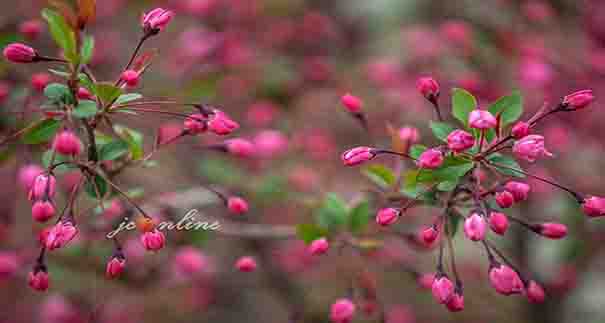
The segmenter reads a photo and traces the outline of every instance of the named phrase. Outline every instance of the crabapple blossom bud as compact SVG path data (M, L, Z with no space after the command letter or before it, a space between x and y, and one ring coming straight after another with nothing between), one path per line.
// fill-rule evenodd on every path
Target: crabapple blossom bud
M369 147L361 146L362 147L357 147L350 149L346 151L342 154L341 158L345 166L355 166L370 160L376 156L375 150Z
M231 197L229 197L227 201L227 206L230 212L237 215L246 213L249 209L249 205L248 204L243 198L235 196Z
M47 249L52 251L52 250L64 247L67 244L77 235L78 229L74 226L72 222L67 220L68 221L61 221L56 224L49 230L45 240L45 244Z
M55 207L50 201L46 200L38 200L33 204L32 209L32 216L35 221L41 222L45 222L51 218L55 215Z
M36 73L31 76L31 78L30 82L33 89L39 92L42 92L50 82L51 80L51 76L47 73Z
M320 255L324 254L328 251L329 247L329 243L327 239L324 237L320 238L319 238L312 241L308 248L309 252L313 255Z
M143 15L142 19L141 24L145 31L154 34L156 34L165 29L168 24L174 16L174 12L160 8L156 8L147 13Z
M120 77L122 81L124 81L128 87L135 87L139 84L140 76L138 72L134 70L127 70L122 73Z
M118 278L123 271L125 267L126 262L124 257L119 255L115 256L113 256L107 264L106 269L106 277L110 279Z
M421 232L421 237L424 243L428 245L432 244L438 237L439 233L435 226L432 226L425 229Z
M64 130L55 136L53 143L53 148L59 153L65 155L77 155L81 153L82 149L82 143L79 137L73 132L68 130Z
M401 212L396 209L392 208L384 208L380 210L379 210L376 216L376 223L382 226L388 226L396 222Z
M235 138L225 142L225 148L227 152L235 156L246 158L253 156L255 147L250 141L243 139L239 138Z
M211 118L208 122L208 126L211 131L218 135L225 135L229 134L235 130L239 128L239 124L231 119L228 115L221 111L216 110Z
M165 235L161 232L155 229L152 231L146 232L140 237L141 242L145 249L149 251L158 251L164 247L165 243Z
M544 141L544 137L540 135L528 135L520 140L516 141L513 147L513 152L517 157L528 161L529 162L534 162L537 158L542 157L550 157L554 155L545 148Z
M474 144L474 137L469 133L465 131L457 129L451 132L447 137L448 148L455 152L461 152L472 147Z
M575 109L581 109L587 107L593 100L594 102L595 97L592 90L581 90L565 96L562 103L567 106L571 107Z
M422 77L417 80L416 85L417 89L423 96L429 100L432 100L440 95L440 87L436 80L430 77Z
M29 273L28 279L28 283L31 288L38 291L46 291L49 286L49 276L47 271L44 267L35 268L31 273Z
M418 129L414 127L403 127L399 129L398 133L399 139L410 144L412 144L418 142L420 135Z
M536 282L532 280L528 284L526 288L526 296L530 302L535 303L542 303L545 299L545 292L543 288Z
M14 63L30 63L35 61L38 56L36 52L33 48L23 44L19 43L12 43L5 47L3 53L6 59Z
M513 194L505 190L500 192L496 193L495 198L497 204L502 208L507 208L511 207L514 203L515 202Z
M587 215L591 217L599 217L605 215L605 198L601 197L593 196L585 198L582 204L582 211Z
M565 225L558 223L543 223L535 226L535 232L545 237L553 239L559 239L564 238L567 234L567 228Z
M485 221L481 215L477 213L474 213L464 221L464 230L465 234L470 240L475 241L479 241L484 239L486 231L486 225Z
M56 188L56 180L54 176L49 174L42 173L37 176L34 180L29 193L29 198L32 202L40 199L49 198L53 198L55 194Z
M527 122L519 121L512 127L511 131L511 135L516 139L520 139L530 134L530 126Z
M363 103L361 99L357 97L350 94L346 94L341 97L341 102L343 105L350 113L357 114L361 113L361 110Z
M29 192L37 176L43 173L45 170L38 165L34 164L30 164L24 166L20 168L17 177L18 177L18 181L22 188Z
M483 129L488 129L496 127L497 123L496 119L489 111L485 110L475 109L469 115L468 123L471 128L480 129L485 130Z
M504 295L508 295L517 294L523 291L523 284L519 276L516 271L508 266L501 264L491 266L489 273L489 281L493 288L499 293Z
M77 94L78 99L83 100L90 100L94 98L93 94L87 89L83 87L79 87Z
M206 131L208 127L207 122L207 117L200 113L196 113L188 116L183 122L183 126L185 130L188 134L195 135L202 133Z
M209 261L206 256L196 249L192 247L182 247L175 256L174 265L177 272L184 275L189 276L201 273L209 268Z
M462 291L457 288L456 289L447 302L446 305L449 311L454 312L458 312L463 310L464 308L464 297Z
M518 202L526 200L531 189L530 185L527 184L522 182L512 181L510 181L505 184L506 191L510 192L513 196L515 202Z
M504 214L500 212L491 212L489 218L489 224L492 231L498 234L502 235L507 231L509 223L508 224L508 219L505 214Z
M448 277L442 274L437 276L436 276L432 284L432 292L433 296L438 303L442 304L446 304L453 294L454 290L454 285Z
M238 259L235 264L236 269L242 272L252 272L256 270L257 266L255 259L249 256L245 256Z
M337 301L331 305L330 316L330 320L334 323L347 323L351 322L356 310L356 306L351 300L346 298L335 300Z
M23 22L19 26L19 33L23 34L25 37L31 40L37 38L42 31L43 27L43 24L38 20L34 19Z
M253 140L253 144L255 148L255 155L262 158L269 159L274 158L281 155L287 151L288 147L288 139L281 131L273 130L264 130L259 132L254 136Z
M420 168L429 169L434 169L438 168L443 164L444 158L443 154L439 149L432 148L425 151L418 157L417 164Z

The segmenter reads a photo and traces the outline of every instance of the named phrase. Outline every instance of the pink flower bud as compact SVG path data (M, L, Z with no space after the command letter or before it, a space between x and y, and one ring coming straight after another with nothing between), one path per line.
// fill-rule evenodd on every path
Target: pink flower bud
M255 259L249 256L245 256L238 259L235 264L236 269L242 272L252 272L256 270L257 266Z
M19 26L19 32L27 38L31 40L33 40L38 37L41 32L42 32L43 26L42 22L38 20L34 19L23 22Z
M502 235L507 231L509 223L508 224L508 219L505 214L498 212L491 212L490 215L489 220L489 224L492 231L498 234Z
M310 254L315 255L320 255L324 254L328 251L329 247L329 243L327 239L322 237L323 238L319 238L312 241L308 248Z
M157 8L143 15L141 23L146 32L157 33L164 30L168 24L174 16L174 12L160 8Z
M46 200L38 200L33 204L32 209L32 218L36 221L41 222L45 222L51 218L55 215L55 207L50 201Z
M239 124L234 121L230 119L228 115L221 111L215 110L214 114L208 122L208 126L211 131L218 135L225 135L229 134L235 130L239 129Z
M514 203L514 198L513 194L505 190L505 191L500 192L496 193L495 198L497 204L502 208L507 208L511 207Z
M399 139L410 144L412 144L418 142L420 138L420 135L418 129L413 127L403 127L399 129L398 133Z
M351 322L356 310L355 304L350 300L346 298L342 298L337 300L332 304L330 312L330 320L334 323L347 323Z
M249 206L247 202L242 198L240 197L234 196L228 198L227 203L228 208L231 213L239 215L248 212L249 208Z
M19 261L15 252L0 252L0 279L10 278L16 273L19 267Z
M475 109L469 115L468 123L471 128L480 129L488 129L496 127L497 123L496 119L489 111L485 110Z
M188 116L184 121L183 126L188 133L192 135L196 135L202 133L206 131L208 127L207 122L207 118L203 114L197 113Z
M526 289L526 295L528 299L531 303L542 303L545 299L545 292L543 288L539 284L532 280L533 281L530 281Z
M125 267L126 262L124 257L122 256L113 256L107 264L106 269L106 277L110 279L118 278L123 271Z
M186 276L190 276L194 275L199 274L209 269L210 265L208 258L204 254L198 250L192 247L182 247L175 256L174 265L176 271L181 274Z
M435 278L432 285L432 292L433 296L438 303L442 304L446 304L449 300L453 294L454 290L454 285L448 277L444 275L440 275Z
M77 94L78 99L83 100L90 100L94 99L94 97L91 92L87 89L83 87L79 87Z
M605 198L601 197L592 196L585 198L582 204L582 211L587 215L591 217L596 217L605 216Z
M511 131L511 135L516 139L520 139L528 135L529 135L530 131L531 131L530 126L527 122L519 121L512 127Z
M255 151L254 152L255 147L250 141L243 139L239 138L235 138L225 142L225 147L228 153L232 154L232 155L244 158L248 158L253 156Z
M548 238L555 239L559 239L564 238L567 234L567 228L565 225L557 223L543 223L536 226L536 232L541 235Z
M37 268L33 270L35 271L30 272L28 278L28 283L31 288L38 291L46 291L49 287L49 276L45 268Z
M362 147L357 147L350 149L346 151L342 154L341 158L345 166L355 166L363 163L370 160L376 156L376 154L373 149L369 147L361 146Z
M573 93L569 95L565 96L562 103L567 106L571 107L575 109L581 109L587 107L590 103L594 101L595 97L592 90L582 90Z
M467 150L473 146L475 141L473 135L465 131L457 129L451 132L447 137L448 148L455 152L461 152Z
M32 48L23 44L19 43L12 43L5 47L3 53L6 59L14 63L30 63L35 61L37 57L36 51Z
M141 242L145 249L149 251L158 251L164 247L165 243L165 235L161 232L155 229L152 231L146 232L140 237Z
M379 210L376 216L376 223L382 226L388 226L396 222L400 214L400 213L397 209L391 208L384 208Z
M71 221L63 221L59 222L51 228L46 237L45 242L46 248L51 251L55 249L62 248L72 240L77 234L78 230Z
M275 158L280 155L287 151L288 147L288 139L282 132L275 130L263 130L254 136L253 142L255 149L255 155L266 159Z
M361 99L357 97L350 94L346 94L341 97L341 102L346 109L351 113L356 114L360 113L363 103Z
M421 237L424 243L428 245L432 244L438 237L439 235L439 231L433 226L432 226L425 229L421 232Z
M470 240L475 241L479 241L484 239L486 231L486 225L485 221L482 216L481 217L478 213L474 213L466 219L464 223L464 230L465 234Z
M531 188L528 184L520 182L514 181L509 181L505 186L506 190L512 194L515 202L518 202L526 200L531 189Z
M433 273L423 273L425 274L420 274L417 279L417 281L420 287L424 289L431 289L432 287L433 282L435 279L435 274Z
M417 80L416 85L417 89L425 98L429 99L438 97L440 93L440 87L436 80L430 77L422 77Z
M51 199L54 197L56 190L56 180L54 176L46 173L42 173L37 176L34 180L29 193L29 200L34 201L41 199Z
M36 177L44 172L44 169L39 166L35 164L30 164L24 166L19 169L18 176L18 181L21 186L24 190L29 191L33 184Z
M53 143L53 148L59 153L65 155L77 155L81 153L82 149L82 143L78 136L73 132L68 130L64 130L55 136Z
M461 291L455 291L451 296L449 300L447 301L446 306L450 312L458 312L463 310L464 308L464 297Z
M139 84L140 76L138 72L134 70L125 70L121 75L121 80L125 82L128 87L135 87Z
M434 169L438 168L443 164L444 158L443 153L437 149L433 148L425 151L418 157L417 164L420 168L429 169Z
M523 290L523 284L519 276L516 271L509 267L501 264L496 266L492 266L489 272L489 279L490 283L495 290L499 293L505 295L509 295L521 293Z
M36 73L31 76L31 80L30 82L33 89L39 92L42 92L50 82L51 80L51 76L47 73Z
M534 162L537 158L542 157L549 157L554 156L545 148L544 141L544 137L540 135L528 135L520 140L516 141L513 147L513 152L517 157L528 161L529 162Z

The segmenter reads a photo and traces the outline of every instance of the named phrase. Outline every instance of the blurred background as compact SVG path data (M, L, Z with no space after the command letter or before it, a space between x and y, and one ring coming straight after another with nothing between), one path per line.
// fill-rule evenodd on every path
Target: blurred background
M175 11L176 17L166 30L146 43L145 50L157 49L158 55L136 90L148 99L167 97L218 105L242 125L235 135L252 141L257 151L253 158L237 159L203 147L223 140L211 135L185 138L155 154L153 164L127 169L116 181L137 193L137 198L161 217L170 218L193 208L228 225L229 234L198 232L169 232L167 248L158 254L144 254L135 232L123 236L128 270L120 280L104 279L105 264L114 246L103 236L127 206L117 199L111 210L86 212L77 219L82 231L76 242L49 257L51 288L44 294L27 288L26 277L38 253L37 235L43 226L32 222L26 192L15 182L22 166L40 162L44 147L13 145L0 151L0 323L108 322L328 322L330 303L347 294L352 275L359 273L377 287L377 297L385 312L384 318L372 311L372 304L363 304L353 322L580 322L605 322L605 276L604 221L582 216L570 196L534 181L529 201L510 211L519 217L534 220L555 220L567 224L571 230L566 240L543 240L517 227L496 241L513 260L545 286L548 297L544 304L529 304L524 297L499 297L487 283L487 262L483 250L458 235L456 249L465 285L466 310L455 315L433 301L430 292L418 285L417 274L435 272L436 252L412 246L403 239L384 235L383 247L358 253L333 251L320 258L308 256L303 243L292 233L294 224L307 222L327 192L335 192L346 201L354 201L372 185L355 169L341 167L340 153L353 145L390 146L388 127L417 126L423 144L435 144L427 125L433 110L415 88L417 77L431 75L441 83L443 109L449 112L449 88L465 87L484 105L518 88L524 94L525 117L529 117L546 102L555 103L574 90L592 88L598 102L581 113L556 115L538 127L556 158L531 165L526 169L588 193L605 195L601 95L605 86L605 1L593 0L455 0L172 0L168 1L98 0L96 22L87 29L97 40L91 67L100 80L115 80L141 35L140 14L158 6ZM38 84L59 79L40 64L17 65L1 60L0 65L0 130L4 136L14 131L14 112L43 105ZM20 40L49 55L57 51L39 14L47 1L1 1L0 6L0 47ZM178 133L182 121L155 115L141 117L124 114L119 122L145 133L145 148L151 148L155 132ZM228 218L217 199L200 187L211 184L248 198L252 209L245 219ZM348 91L362 98L369 119L370 136L339 105L339 97ZM411 232L431 222L434 210L420 207L397 225L400 232ZM260 262L257 273L239 274L232 265L241 255L252 255ZM181 272L189 265L203 273L190 277ZM69 170L60 176L60 182L69 188ZM34 32L25 23L42 25L39 35ZM368 231L381 233L371 222Z

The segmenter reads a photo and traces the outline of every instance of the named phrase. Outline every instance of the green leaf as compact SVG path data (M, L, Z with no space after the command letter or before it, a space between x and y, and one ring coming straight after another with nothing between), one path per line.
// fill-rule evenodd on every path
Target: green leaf
M346 203L339 197L334 193L329 193L320 207L315 214L315 218L317 223L320 227L325 229L331 231L345 224L347 217L348 213L348 209Z
M94 92L97 97L100 98L104 105L107 105L113 102L122 94L122 90L111 83L103 82L105 83L97 83L94 87Z
M317 239L328 236L328 231L322 228L321 228L314 224L297 224L296 229L297 237L302 240L307 244L308 244Z
M143 136L141 133L121 125L114 125L114 129L128 145L131 154L132 160L137 160L143 157L144 152L143 149Z
M363 168L362 170L362 174L369 178L373 182L377 185L384 188L388 187L394 184L396 180L396 177L393 171L389 168L383 165L378 164L374 164Z
M200 166L200 172L209 182L222 184L228 186L236 185L249 177L235 162L226 158L208 158L203 160Z
M61 126L61 122L57 120L51 119L46 119L36 125L24 134L22 141L26 144L38 144L45 143L51 140L54 136Z
M443 122L439 122L431 121L430 123L430 127L435 137L445 142L447 141L447 137L452 131L456 130L456 128L448 124Z
M62 77L67 79L68 78L72 75L71 74L67 72L59 70L52 69L48 69L49 72L57 76Z
M473 168L474 164L471 162L460 158L448 156L445 160L443 165L439 168L434 170L426 169L419 169L407 172L405 175L405 180L406 186L412 187L419 183L439 182L446 181L456 181L467 173Z
M420 145L413 145L410 149L409 155L414 158L417 159L422 153L428 149L426 146Z
M488 161L497 164L501 165L506 167L501 167L494 165L497 170L503 174L522 178L526 176L521 173L522 169L516 160L509 156L503 155L499 153L495 153L488 156ZM513 168L519 171L515 171L508 168Z
M108 184L101 176L97 175L95 175L94 180L94 182L89 178L84 186L84 189L89 196L90 197L94 199L98 199L97 193L97 189L101 198L105 197L107 195L108 189ZM96 187L95 189L95 185L96 183Z
M44 94L50 102L58 104L58 103L69 104L75 101L69 87L64 84L56 83L52 83L47 85L44 90Z
M93 116L98 112L97 103L94 101L87 100L83 100L81 101L80 101L77 107L73 110L72 114L76 117L82 119L89 118Z
M367 225L370 221L371 217L369 205L368 201L364 200L357 205L351 210L349 218L349 226L352 232L355 233L361 232Z
M121 157L129 152L129 144L122 140L115 140L107 144L101 146L99 150L99 160L113 160L117 159Z
M519 91L515 91L510 95L501 97L495 102L489 106L488 110L495 116L498 114L501 114L501 125L504 126L508 124L512 123L520 118L523 112L523 99Z
M127 103L132 101L140 99L143 97L141 94L137 93L127 93L129 94L124 94L119 96L116 100L114 104L116 105L121 104Z
M84 38L81 49L81 58L82 64L88 64L92 58L94 50L95 42L95 41L93 37L89 35Z
M474 96L467 91L463 89L458 88L454 88L452 95L452 113L454 117L462 123L466 128L468 125L468 118L471 111L477 108L477 102Z
M453 180L449 181L445 181L441 182L437 185L437 189L441 191L448 192L454 190L457 185L458 185L458 181L456 180Z
M42 9L42 16L48 23L51 35L59 47L63 49L64 55L71 63L77 63L78 58L76 48L75 33L60 14L50 9Z
M50 150L45 151L42 156L42 164L45 168L49 168L53 153L53 149L48 149ZM77 166L66 164L65 164L55 167L55 171L59 172L63 172L67 171L71 169L77 168ZM69 156L67 156L59 154L55 154L54 163L55 164L67 161L71 160Z

